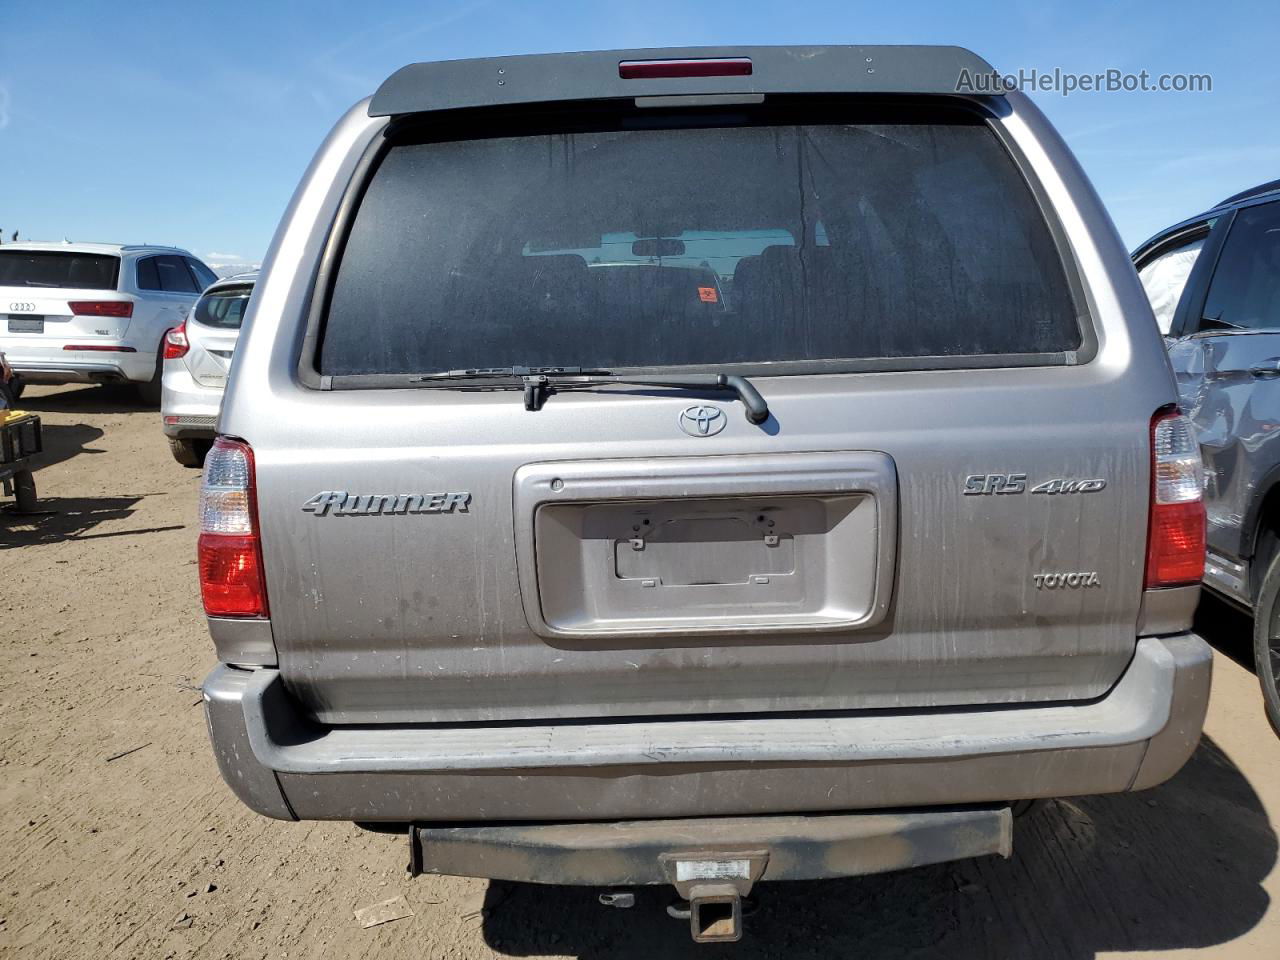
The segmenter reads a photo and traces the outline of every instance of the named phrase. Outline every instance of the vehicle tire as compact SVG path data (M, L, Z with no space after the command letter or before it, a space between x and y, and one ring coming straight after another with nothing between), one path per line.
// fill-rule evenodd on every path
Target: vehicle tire
M199 468L203 466L204 456L207 451L207 445L203 445L192 439L181 439L169 438L169 444L173 457L179 464L186 467Z
M152 379L146 383L137 383L137 393L141 401L145 404L159 406L161 399L161 382L163 371L163 341L157 349L155 367Z
M1022 818L1029 815L1039 808L1043 801L1038 799L1024 799L1010 802L1012 816L1016 818Z
M1262 691L1267 716L1274 730L1280 736L1280 551L1276 551L1271 557L1254 606L1254 645L1255 669Z

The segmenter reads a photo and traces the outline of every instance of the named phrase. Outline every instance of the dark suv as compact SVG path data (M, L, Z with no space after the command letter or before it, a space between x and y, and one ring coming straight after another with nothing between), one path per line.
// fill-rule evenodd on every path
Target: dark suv
M1208 211L1179 223L1144 243L1133 256L1167 345L1178 383L1181 406L1196 424L1207 476L1206 500L1208 519L1205 583L1217 594L1254 614L1254 655L1270 721L1280 732L1280 183L1278 179L1233 196Z

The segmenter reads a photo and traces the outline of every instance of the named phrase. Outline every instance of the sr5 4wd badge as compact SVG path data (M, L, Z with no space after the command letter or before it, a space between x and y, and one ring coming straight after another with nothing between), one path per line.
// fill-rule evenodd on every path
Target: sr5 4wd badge
M1027 492L1027 473L1011 473L1009 474L988 474L970 475L965 477L963 491L964 495L998 495L1019 494ZM1054 478L1038 484L1030 489L1031 494L1061 494L1098 492L1106 488L1107 482L1104 478L1080 479Z

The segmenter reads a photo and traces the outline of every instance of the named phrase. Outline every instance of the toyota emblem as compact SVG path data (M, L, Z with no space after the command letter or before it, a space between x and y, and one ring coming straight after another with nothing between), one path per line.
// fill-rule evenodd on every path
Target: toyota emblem
M707 437L715 435L722 431L728 421L722 410L714 406L706 405L693 405L682 410L679 416L679 426L687 434L694 437Z

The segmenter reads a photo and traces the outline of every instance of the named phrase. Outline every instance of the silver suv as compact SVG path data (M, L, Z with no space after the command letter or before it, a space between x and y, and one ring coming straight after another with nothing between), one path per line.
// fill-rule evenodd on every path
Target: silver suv
M675 885L699 941L739 937L741 899L757 881L853 875L1011 850L1011 800L1145 789L1173 775L1196 747L1208 697L1211 651L1189 628L1203 567L1202 467L1148 303L1109 218L1064 144L1025 96L958 96L959 78L992 69L964 49L908 47L757 48L622 51L415 64L398 71L333 129L283 218L250 308L202 486L199 574L219 665L204 684L209 726L223 777L249 806L271 817L406 824L414 870L554 883Z
M244 315L257 277L257 272L253 271L218 280L206 289L189 315L177 326L167 332L164 339L161 408L162 425L174 458L183 466L200 467L215 435L215 426Z

